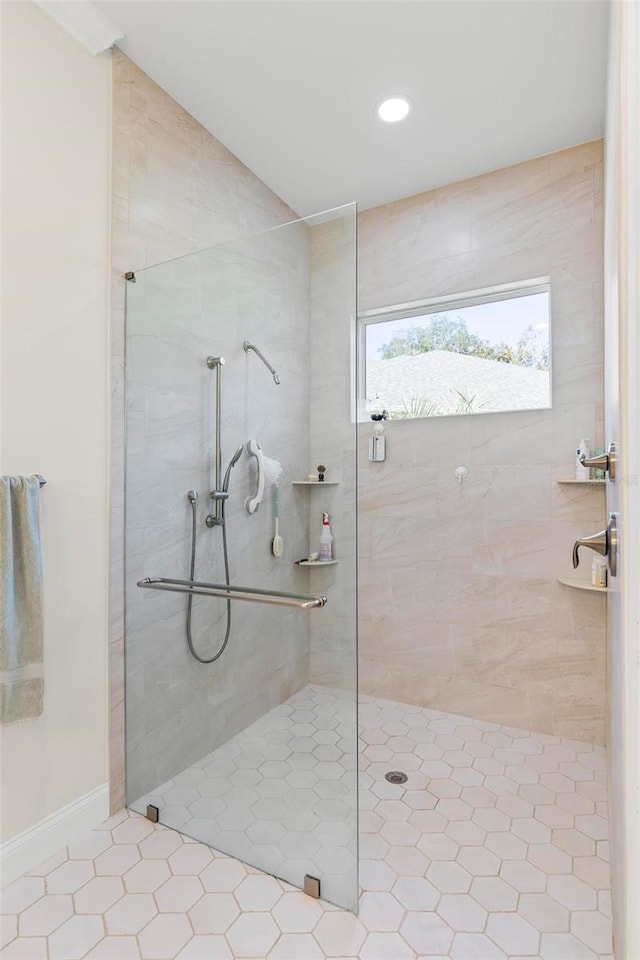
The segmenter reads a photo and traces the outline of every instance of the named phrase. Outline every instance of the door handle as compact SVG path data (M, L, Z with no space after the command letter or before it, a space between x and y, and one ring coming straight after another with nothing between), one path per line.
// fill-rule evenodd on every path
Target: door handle
M606 453L593 457L588 458L584 455L580 457L580 462L584 467L591 468L600 469L607 473L610 481L614 481L616 477L617 455L617 446L615 442L611 442Z
M619 532L616 513L610 513L606 529L589 537L579 538L575 541L573 548L573 565L574 569L578 567L580 561L579 548L583 546L588 547L608 559L608 569L611 576L617 576L617 564L619 537Z
M580 458L580 462L583 467L600 469L606 472L609 470L609 455L606 453L591 457L587 457L583 454Z
M606 529L589 537L579 538L574 542L573 551L573 565L574 569L578 567L580 561L579 548L583 546L588 547L603 556L608 556L608 531Z

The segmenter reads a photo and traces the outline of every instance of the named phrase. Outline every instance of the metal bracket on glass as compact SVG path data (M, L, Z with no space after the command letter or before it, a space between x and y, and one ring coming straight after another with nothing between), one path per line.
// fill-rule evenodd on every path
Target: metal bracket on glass
M327 598L321 595L315 596L302 595L277 591L271 591L254 588L167 578L145 578L137 582L138 587L219 598L269 604L279 606L295 607L301 609L311 609L323 607L328 603Z
M303 891L306 895L315 899L319 899L321 895L321 880L308 874L305 874L303 882Z

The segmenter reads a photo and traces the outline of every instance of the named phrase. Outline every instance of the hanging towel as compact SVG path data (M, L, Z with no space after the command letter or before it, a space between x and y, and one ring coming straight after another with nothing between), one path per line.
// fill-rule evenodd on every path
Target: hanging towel
M43 595L41 549L38 518L38 506L40 487L39 477L17 477L1 476L0 481L0 722L6 723L38 717L42 714L44 685L43 672Z

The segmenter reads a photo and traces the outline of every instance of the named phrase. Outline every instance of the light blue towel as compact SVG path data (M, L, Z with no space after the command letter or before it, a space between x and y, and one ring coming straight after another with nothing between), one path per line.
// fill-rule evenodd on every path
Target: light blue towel
M17 477L1 476L0 481L0 722L5 723L37 717L42 714L44 689L43 668L43 594L41 548L38 517L40 485L38 477Z

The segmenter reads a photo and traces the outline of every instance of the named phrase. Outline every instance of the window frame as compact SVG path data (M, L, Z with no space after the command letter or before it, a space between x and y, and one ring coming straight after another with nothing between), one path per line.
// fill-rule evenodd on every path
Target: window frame
M552 315L551 278L546 276L500 284L464 292L391 305L360 312L358 316L357 331L358 342L357 347L357 405L360 414L358 420L368 421L366 387L366 334L368 326L384 322L453 311L457 309L542 293L549 293L549 406L531 409L551 409L553 405L552 347ZM485 411L486 414L527 412L521 409L498 411ZM459 416L462 414L446 414L442 416ZM401 418L399 419L432 419L431 418Z

